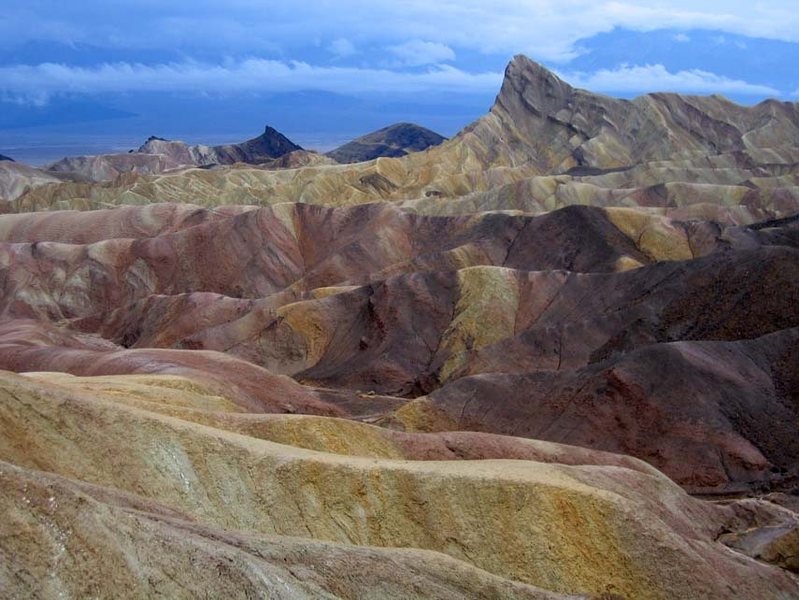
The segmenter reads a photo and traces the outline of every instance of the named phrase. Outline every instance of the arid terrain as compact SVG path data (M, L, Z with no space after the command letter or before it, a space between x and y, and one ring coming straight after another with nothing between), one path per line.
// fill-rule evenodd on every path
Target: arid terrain
M533 61L517 55L490 112L449 140L407 123L381 130L324 155L304 150L273 129L240 145L206 146L152 138L133 153L64 159L45 168L0 161L0 510L0 596L12 598L160 597L323 598L541 598L651 599L799 597L799 104L773 101L742 107L723 98L656 93L624 101L576 89Z

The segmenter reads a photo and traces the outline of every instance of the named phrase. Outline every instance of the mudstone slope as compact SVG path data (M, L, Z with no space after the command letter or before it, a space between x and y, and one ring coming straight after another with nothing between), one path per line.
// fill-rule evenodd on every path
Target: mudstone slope
M344 165L298 149L261 161L272 151L259 141L245 148L261 165L241 164L244 149L205 149L152 138L138 153L184 165L168 173L64 173L45 185L15 188L0 222L0 494L0 588L20 597L123 597L430 598L799 598L799 350L799 108L772 101L745 108L722 99L653 94L625 102L573 88L527 58L516 57L490 113L440 145L404 156ZM229 166L185 168L206 159Z

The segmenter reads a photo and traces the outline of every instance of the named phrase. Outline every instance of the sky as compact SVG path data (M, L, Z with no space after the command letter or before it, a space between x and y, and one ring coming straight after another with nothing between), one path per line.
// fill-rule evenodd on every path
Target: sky
M501 84L504 67L515 54L525 54L576 86L624 98L657 91L722 95L749 105L770 97L799 102L799 12L796 0L756 1L726 0L616 1L592 0L306 0L300 3L259 0L0 0L0 152L35 163L70 153L117 150L134 147L150 135L209 143L235 142L257 135L268 123L306 147L323 150L380 127L401 121L417 122L449 137L489 109Z

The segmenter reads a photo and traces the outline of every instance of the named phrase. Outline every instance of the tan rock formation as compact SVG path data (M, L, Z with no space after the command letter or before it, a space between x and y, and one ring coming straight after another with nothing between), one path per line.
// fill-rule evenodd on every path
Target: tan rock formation
M249 572L270 569L270 559L254 559L266 542L257 535L299 536L310 542L270 540L273 559L307 549L304 566L314 565L315 540L355 545L350 551L324 544L335 553L360 554L359 546L414 548L443 553L488 572L559 593L615 594L638 598L716 597L730 593L767 598L796 593L797 581L783 571L734 553L713 539L719 530L735 524L737 515L733 507L718 507L693 499L656 472L604 466L569 466L531 461L427 462L364 458L300 449L120 404L113 396L7 375L2 377L0 458L22 468L3 466L3 498L17 527L27 522L29 536L9 538L13 544L42 540L14 560L24 574L41 570L44 585L100 590L115 581L157 590L159 570L176 568L194 545L202 544L205 564L233 561L215 585L222 586L247 563ZM462 565L455 568L488 597L498 597L502 592L532 595L534 591ZM102 568L114 577L107 583L81 575L85 567L72 566L78 552L102 548L111 553ZM134 555L150 556L147 547L161 548L172 557L158 569L153 558L138 559L136 572L120 553L123 536ZM418 587L442 577L447 559L405 552L408 568L424 556L432 558ZM334 572L326 568L322 577L290 577L294 585L342 585L349 570ZM206 582L202 577L191 583L181 576L166 589L195 589ZM400 568L384 585L410 585ZM256 584L250 575L244 583L268 591L272 576ZM364 561L376 554L384 562L392 553L365 549ZM218 532L214 529L248 530L249 538ZM430 597L436 588L415 587L417 596ZM775 521L774 511L764 507L760 520ZM26 469L45 470L72 481L35 473ZM127 441L125 453L116 452L121 436ZM348 585L363 586L367 581L358 579ZM97 484L120 491L97 490Z

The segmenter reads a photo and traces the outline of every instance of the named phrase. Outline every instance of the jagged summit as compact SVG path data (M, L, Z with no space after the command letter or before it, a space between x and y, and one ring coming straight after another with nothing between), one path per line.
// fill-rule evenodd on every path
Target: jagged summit
M190 145L180 141L167 140L156 136L150 136L137 152L147 154L161 154L169 156L185 164L194 164L198 166L204 166L212 164L231 164L239 162L254 164L260 164L280 157L291 152L303 149L281 133L272 127L267 125L261 135L241 143L214 146L196 145Z
M93 156L67 157L50 165L46 170L56 173L69 173L91 181L105 181L113 179L123 173L158 174L166 171L188 167L206 167L244 163L259 165L273 161L290 153L302 150L300 146L292 142L285 136L270 126L266 126L263 134L257 137L238 144L210 146L199 144L191 145L184 142L151 135L137 150L122 154L108 154Z
M227 151L231 159L236 158L230 162L241 162L257 164L280 157L291 152L304 149L290 140L284 135L272 127L267 125L261 135L245 142L228 146L215 146L214 149L223 157ZM225 164L224 157L221 164Z
M399 123L378 130L356 139L326 154L340 163L353 163L371 160L380 157L396 157L403 156L411 152L421 151L444 142L446 138L428 129L413 123Z
M528 100L530 107L542 112L554 109L558 110L574 93L574 88L542 65L521 54L515 56L506 68L502 87L497 98L497 103L503 103L520 94Z
M686 96L670 93L650 93L632 100L622 100L576 88L536 62L520 54L509 63L503 85L490 112L462 130L458 135L425 153L413 153L378 166L366 164L346 169L308 170L290 178L250 172L250 176L265 180L273 200L329 202L332 188L337 202L366 202L376 193L383 199L462 198L471 193L484 194L468 201L496 205L550 207L573 203L616 203L618 194L613 188L638 189L641 195L625 201L634 204L686 204L677 185L715 186L713 204L741 204L745 197L759 209L787 211L799 189L785 174L799 162L799 104L770 101L749 107L737 105L719 96ZM261 137L230 147L188 146L180 142L150 141L135 160L148 163L132 170L127 163L101 171L91 179L112 179L121 172L159 173L170 167L223 165L238 162L264 164L276 159L266 158L292 147L290 141L269 127ZM240 178L237 173L219 169L217 182L187 170L179 187L175 178L139 187L134 180L122 179L114 187L94 190L98 203L117 203L132 186L151 201L179 197L184 201L203 201L215 204L250 198L263 203L261 196L252 194L252 182ZM65 184L62 188L32 191L26 203L50 205L84 193ZM552 183L531 178L568 175L582 180L568 183L570 191L553 194ZM318 163L318 156L280 160L287 167ZM373 151L371 134L360 141L358 152ZM376 154L355 154L346 162L371 158ZM383 143L392 127L373 134ZM766 183L784 190L775 195L765 189ZM524 187L500 187L525 181ZM705 186L691 195L710 193ZM584 177L598 177L587 187ZM151 156L175 157L168 162ZM392 154L396 151L387 145L381 149ZM66 166L81 172L80 164Z
M486 161L516 164L531 163L543 172L558 173L574 168L613 169L624 168L650 161L669 160L678 157L712 156L743 151L755 152L763 148L795 148L799 143L799 109L792 103L764 103L751 107L737 105L720 96L687 96L671 93L650 93L631 100L619 99L575 88L541 65L519 54L508 64L501 90L489 115L465 130L478 136L482 146L492 150Z

